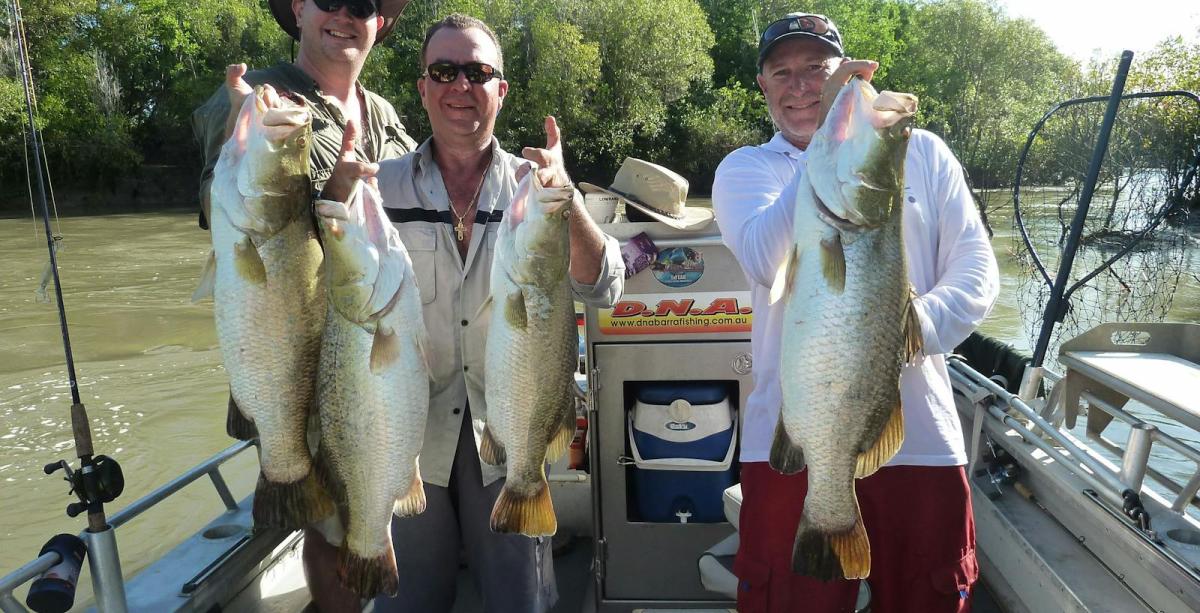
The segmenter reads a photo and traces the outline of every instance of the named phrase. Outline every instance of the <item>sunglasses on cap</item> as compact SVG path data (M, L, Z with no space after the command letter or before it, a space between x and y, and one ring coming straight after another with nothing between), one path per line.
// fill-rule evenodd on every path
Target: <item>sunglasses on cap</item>
M329 13L335 12L341 8L346 7L349 14L354 17L360 19L366 19L374 16L377 12L377 8L375 0L313 0L314 3L321 11Z
M769 52L779 40L795 36L802 36L816 38L821 40L837 51L839 56L844 55L841 37L835 25L826 16L814 14L792 13L770 24L761 35L759 46L759 63L760 67Z
M493 79L503 79L502 72L489 64L478 62L471 62L464 64L456 64L448 62L435 62L428 66L423 76L439 83L451 83L455 81L460 73L464 74L469 82L477 84L484 84Z

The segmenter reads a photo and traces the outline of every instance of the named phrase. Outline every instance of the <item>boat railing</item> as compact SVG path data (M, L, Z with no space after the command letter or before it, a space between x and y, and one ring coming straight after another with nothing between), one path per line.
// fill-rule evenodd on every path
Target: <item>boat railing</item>
M1090 392L1085 391L1080 395L1088 404L1091 410L1099 409L1130 426L1130 436L1124 449L1098 432L1088 431L1088 438L1122 459L1121 471L1117 474L1123 483L1136 490L1140 489L1147 474L1175 495L1171 508L1177 513L1184 513L1189 506L1197 502L1196 495L1200 488L1200 451L1174 437L1167 434L1154 425L1098 397ZM1182 484L1150 466L1149 462L1152 446L1156 443L1170 449L1195 465L1190 479L1186 484Z
M1090 486L1118 508L1122 508L1128 488L1098 460L1084 450L1065 433L1051 423L1017 395L1010 393L994 381L973 369L961 358L953 355L948 362L951 380L976 407L975 432L979 430L984 412L1019 434L1027 442L1037 447L1056 461L1068 467ZM977 452L977 440L972 440L972 468ZM1009 410L1015 411L1016 416L1009 414Z
M243 452L255 446L255 441L239 441L205 460L182 474L135 501L109 518L109 525L115 529L133 520L148 510L163 502L188 485L203 477L208 476L216 492L229 512L240 509L221 472L221 466ZM12 595L15 590L36 578L47 570L59 564L61 560L59 554L51 552L44 554L14 571L0 578L0 610L4 613L28 613L27 609ZM109 585L110 581L123 581L122 577L109 577L93 573L92 578L93 589L97 603L101 603L100 610L104 613L114 604L123 612L126 604L122 595L117 603L111 603L110 594L125 594L119 585ZM89 534L86 530L78 534L88 547L88 557L94 556L93 541L88 538ZM110 607L102 606L109 601Z

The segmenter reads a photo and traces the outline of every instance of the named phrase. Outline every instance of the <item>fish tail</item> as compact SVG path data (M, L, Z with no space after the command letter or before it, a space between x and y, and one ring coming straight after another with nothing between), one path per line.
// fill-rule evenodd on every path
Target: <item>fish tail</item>
M552 503L549 486L543 473L539 482L535 483L533 492L518 492L511 481L505 483L494 506L490 522L491 531L499 533L517 533L532 537L554 535L557 529L557 522Z
M364 598L371 598L380 593L394 597L398 592L398 570L394 551L389 538L387 546L382 554L374 557L362 557L344 546L339 550L338 567L339 578L345 587Z
M228 400L227 418L226 425L227 434L232 437L239 440L251 440L258 437L258 432L255 423L241 411L231 393Z
M256 488L253 509L253 516L256 524L267 525L291 530L298 529L325 518L334 513L334 504L328 493L318 482L316 471L310 469L302 479L289 483L270 482L261 472Z
M840 579L861 579L869 576L871 564L869 540L856 505L854 526L847 531L832 533L824 531L809 520L807 512L802 514L793 550L793 571L825 581Z

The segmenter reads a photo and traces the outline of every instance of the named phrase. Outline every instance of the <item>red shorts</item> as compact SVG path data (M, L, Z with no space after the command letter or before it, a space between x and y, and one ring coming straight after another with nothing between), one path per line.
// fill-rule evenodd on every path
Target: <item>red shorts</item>
M977 578L973 515L964 467L887 466L867 478L856 481L856 490L871 549L872 569L869 579L872 613L968 613L971 587ZM859 582L843 580L824 582L791 572L793 545L807 489L807 471L789 477L772 470L767 462L743 463L741 470L743 501L739 521L740 545L733 569L739 578L738 607L739 613L854 611Z

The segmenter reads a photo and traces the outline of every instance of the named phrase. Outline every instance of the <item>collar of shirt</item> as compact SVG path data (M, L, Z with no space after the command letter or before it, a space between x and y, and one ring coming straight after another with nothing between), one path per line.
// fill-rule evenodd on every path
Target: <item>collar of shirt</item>
M804 151L800 149L786 139L781 132L776 132L771 140L761 146L767 150L787 155L795 159L799 159L804 156Z
M505 171L510 167L514 172L522 161L502 149L497 139L493 135L491 145L492 157L481 187L477 202L477 217L479 212L490 215L495 209L502 191L503 183L507 178ZM433 140L430 136L413 151L416 183L422 193L430 196L433 203L437 209L449 211L449 200L440 170L437 165L433 153Z

